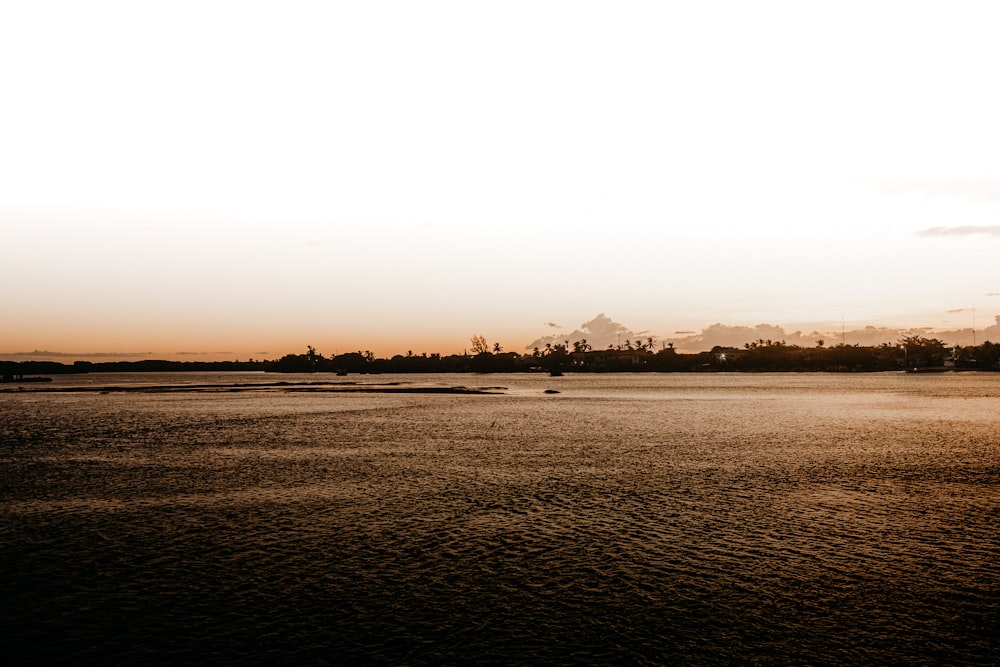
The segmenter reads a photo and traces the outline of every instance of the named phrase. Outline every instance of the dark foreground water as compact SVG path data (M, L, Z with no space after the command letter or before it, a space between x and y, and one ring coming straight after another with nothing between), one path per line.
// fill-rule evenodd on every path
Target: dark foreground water
M516 664L997 664L1000 627L1000 375L678 375L370 377L366 380L506 386L503 394L463 395L265 390L78 393L0 392L0 507L2 511L2 655L5 663ZM82 386L270 382L275 376L79 376L54 382Z

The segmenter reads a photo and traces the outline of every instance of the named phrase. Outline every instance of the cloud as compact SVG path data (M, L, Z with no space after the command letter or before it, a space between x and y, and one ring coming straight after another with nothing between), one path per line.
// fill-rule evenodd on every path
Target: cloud
M993 297L1000 296L1000 292L989 292L991 293L987 293L986 296L991 297Z
M954 181L950 182L938 181L902 181L884 183L878 187L880 191L887 194L899 194L914 193L932 196L963 198L979 201L1000 201L1000 182L984 181Z
M949 345L970 345L973 338L971 327L945 330L932 327L918 327L904 328L867 326L844 331L840 330L823 332L813 331L807 334L800 331L787 332L781 325L759 324L753 327L716 323L693 335L663 339L668 343L672 343L678 351L687 353L707 351L716 346L741 348L747 343L759 340L783 341L787 344L808 347L814 346L822 339L827 346L840 344L843 340L847 345L876 346L887 344L894 344L905 335L916 335L937 338ZM986 340L1000 341L1000 315L996 315L994 324L983 328L977 328L975 339L980 343Z
M624 344L626 340L633 340L639 338L644 332L635 332L601 313L591 320L580 325L580 327L571 333L545 336L539 338L527 345L526 349L530 350L536 347L542 347L546 344L562 343L566 341L573 342L584 340L595 349L602 349L612 345Z
M905 334L924 333L931 329L904 329L868 326L859 329L804 333L798 330L790 332L778 325L764 323L753 326L731 325L715 323L696 334L678 338L666 338L665 342L672 343L677 350L683 352L698 352L710 350L715 346L742 348L745 344L761 340L779 342L802 347L811 347L817 345L821 340L828 346L843 343L850 345L876 346L886 343L893 343Z
M708 351L717 346L742 348L745 344L760 340L768 340L803 347L813 347L822 340L825 346L834 346L843 342L850 346L878 346L884 344L896 345L903 336L914 335L937 338L949 345L970 345L973 338L971 327L948 330L934 327L915 327L901 328L870 325L853 329L804 332L800 330L790 331L779 325L764 323L750 326L715 323L698 332L678 331L679 336L655 338L657 350L663 344L671 343L678 352L693 353ZM602 313L571 333L545 336L534 341L525 348L529 350L549 344L586 340L595 349L603 349L610 345L624 344L626 340L645 340L647 332L636 332L613 320ZM976 329L975 339L980 343L986 340L1000 341L1000 315L996 315L994 325ZM970 309L956 309L948 312L966 312Z
M554 328L558 329L563 327L555 323L551 322L548 322L544 324L550 328Z
M919 236L936 237L967 236L982 234L983 235L1000 237L1000 225L961 225L963 226L947 227L939 226L925 229L918 232Z
M952 309L945 311L950 314L953 313L958 313L965 312L969 309L963 308L955 308L957 309Z
M1000 340L1000 315L996 315L993 324L982 328L976 328L974 337L971 326L967 328L951 330L937 330L928 336L940 339L948 345L970 345L974 341L980 344L986 341L996 342Z
M802 334L801 330L790 333L780 326L763 323L753 327L716 323L704 328L701 332L677 338L667 338L665 342L673 343L678 350L684 352L697 352L710 350L715 346L730 347L742 347L747 343L759 340L784 341L790 345L813 346L820 337L832 341L832 335L825 335L814 332L810 334Z
M148 358L155 353L151 352L101 352L79 353L71 353L52 351L35 350L31 352L0 353L0 358L4 358L8 359L15 358L29 360L41 360L63 358L88 359L97 358Z

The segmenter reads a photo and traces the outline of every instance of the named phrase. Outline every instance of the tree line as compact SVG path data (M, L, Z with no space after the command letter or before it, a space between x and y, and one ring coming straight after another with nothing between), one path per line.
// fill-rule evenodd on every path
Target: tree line
M917 335L876 346L844 345L826 346L822 340L814 347L791 345L784 342L760 339L746 343L743 347L716 347L709 351L696 353L680 353L668 344L656 349L655 340L630 341L603 349L595 349L585 340L547 344L526 354L505 351L498 343L490 344L484 336L472 337L470 350L450 355L408 352L381 359L368 350L326 356L309 345L304 353L287 354L276 360L218 361L175 361L159 360L94 362L78 361L70 364L48 361L0 361L0 374L7 382L21 376L95 372L254 371L285 373L365 373L618 372L864 372L899 370L1000 370L1000 344L987 342L974 346L948 346L940 340Z

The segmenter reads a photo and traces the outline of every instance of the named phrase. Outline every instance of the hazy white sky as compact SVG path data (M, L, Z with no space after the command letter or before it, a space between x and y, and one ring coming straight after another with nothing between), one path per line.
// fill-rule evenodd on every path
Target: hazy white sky
M972 307L987 321L1000 309L1000 98L995 81L1000 55L1000 5L993 2L690 3L686 2L42 2L0 2L0 351L203 352L208 357L279 356L311 344L326 353L369 347L381 356L407 350L459 352L476 332L517 351L558 323L569 332L603 311L631 328L663 336L716 323L808 326L835 323L960 327Z

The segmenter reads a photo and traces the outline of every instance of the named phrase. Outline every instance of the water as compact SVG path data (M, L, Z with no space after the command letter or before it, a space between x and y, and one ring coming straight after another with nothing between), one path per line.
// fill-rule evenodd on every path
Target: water
M4 656L14 663L510 664L997 664L1000 660L1000 376L982 374L774 375L620 375L352 376L334 381L507 387L502 394L299 393L273 388L263 391L0 393L0 486ZM59 377L49 388L298 381L318 378L236 374Z

